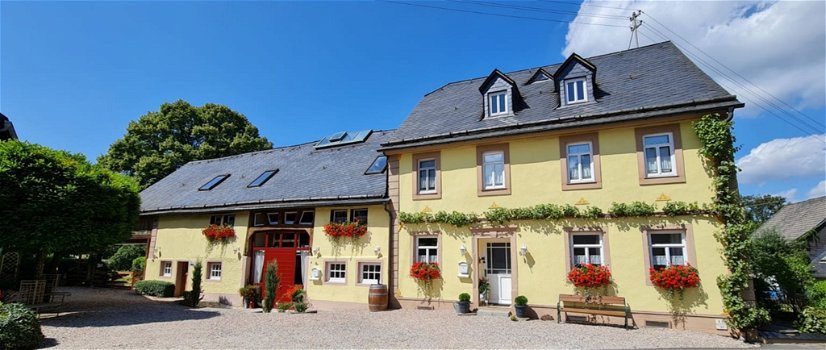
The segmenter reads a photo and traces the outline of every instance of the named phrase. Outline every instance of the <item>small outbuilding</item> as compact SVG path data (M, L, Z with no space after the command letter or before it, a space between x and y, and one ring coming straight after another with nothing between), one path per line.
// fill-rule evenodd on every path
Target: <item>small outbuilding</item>
M797 240L806 241L808 246L808 252L815 270L814 275L818 278L826 278L826 196L823 196L796 203L786 205L759 228L756 234L775 231L788 240Z

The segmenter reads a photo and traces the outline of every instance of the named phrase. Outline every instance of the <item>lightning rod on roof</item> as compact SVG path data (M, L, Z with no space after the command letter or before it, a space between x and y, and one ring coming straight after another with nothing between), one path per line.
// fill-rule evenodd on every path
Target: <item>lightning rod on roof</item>
M629 20L632 24L630 26L631 33L631 37L629 41L628 49L630 49L632 40L636 42L636 47L639 48L639 43L637 31L639 27L643 24L643 20L636 19L641 15L642 11L638 10L639 11L632 11L632 14Z

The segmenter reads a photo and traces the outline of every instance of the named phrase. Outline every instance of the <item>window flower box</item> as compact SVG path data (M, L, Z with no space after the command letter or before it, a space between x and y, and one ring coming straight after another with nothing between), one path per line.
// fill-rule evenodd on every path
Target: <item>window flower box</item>
M441 279L441 274L440 269L438 263L434 263L416 262L411 267L410 272L410 276L420 282L428 283L435 279Z
M700 283L700 279L696 268L690 265L671 265L667 267L658 269L654 268L650 268L650 280L656 287L664 289L670 292L682 292L684 289L697 287Z
M233 227L221 225L212 224L202 230L203 235L211 242L218 241L224 241L230 238L235 237L235 232Z
M590 264L585 264L576 267L570 271L567 277L568 281L578 288L584 288L584 289L605 287L612 283L612 276L610 270L607 266L603 266Z
M352 222L348 222L338 223L332 222L324 226L323 230L327 236L334 238L344 237L351 238L359 238L363 236L367 233L367 226L360 224L357 220Z

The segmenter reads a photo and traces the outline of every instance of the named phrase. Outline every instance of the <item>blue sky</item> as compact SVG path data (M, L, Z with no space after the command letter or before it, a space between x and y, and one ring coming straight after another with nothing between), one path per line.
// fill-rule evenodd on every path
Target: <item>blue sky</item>
M262 134L279 146L307 142L341 130L396 128L423 95L451 81L486 76L493 68L508 71L561 62L571 51L590 56L628 48L627 17L633 9L644 9L641 46L668 37L687 51L697 47L807 116L812 127L802 127L791 108L762 110L755 102L737 113L738 163L742 167L741 190L747 194L782 194L795 201L826 192L826 160L824 128L824 65L826 33L823 2L791 3L680 2L665 4L642 2L539 2L499 3L415 2L416 6L386 2L0 2L0 111L11 118L21 139L97 158L124 132L129 121L158 108L161 103L182 99L198 106L208 102L224 104L246 115ZM702 67L726 87L743 97L742 85L726 81L710 68ZM703 20L684 18L688 7ZM802 167L787 163L791 157L802 157ZM771 20L775 27L757 29ZM674 33L655 25L657 20Z

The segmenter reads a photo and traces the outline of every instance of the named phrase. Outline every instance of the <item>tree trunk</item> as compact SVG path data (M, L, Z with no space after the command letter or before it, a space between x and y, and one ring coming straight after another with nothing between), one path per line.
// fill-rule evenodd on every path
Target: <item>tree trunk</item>
M42 279L44 267L45 265L46 256L46 252L42 250L39 250L36 255L35 268L34 272L35 274L35 279Z

